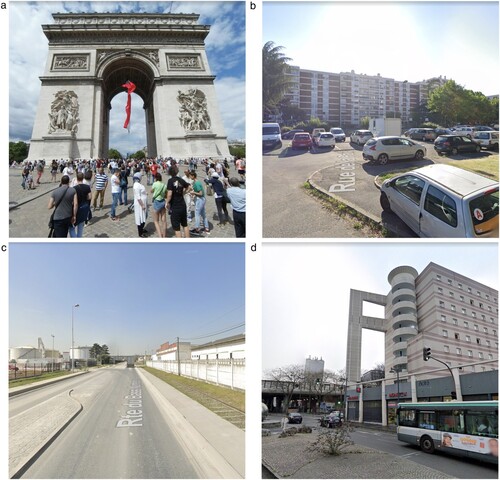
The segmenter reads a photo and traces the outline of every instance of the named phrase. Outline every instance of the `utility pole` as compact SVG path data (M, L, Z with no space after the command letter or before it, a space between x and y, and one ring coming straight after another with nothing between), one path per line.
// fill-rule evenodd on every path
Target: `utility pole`
M178 372L178 376L182 375L181 374L180 357L180 352L179 337L177 337L176 344L177 358Z
M51 335L53 340L52 357L52 372L54 372L54 339L55 337L52 333Z
M80 307L79 306L79 304L74 304L72 307L72 342L71 361L71 371L73 374L74 370L74 354L75 356L74 347L74 308Z

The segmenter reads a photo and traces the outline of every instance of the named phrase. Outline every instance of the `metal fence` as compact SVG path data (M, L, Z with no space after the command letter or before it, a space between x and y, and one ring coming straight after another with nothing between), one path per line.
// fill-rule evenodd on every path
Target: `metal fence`
M232 389L245 390L245 359L203 359L197 360L182 361L178 362L174 360L162 361L148 361L147 366L164 371L199 380L214 384L226 386Z
M55 363L54 364L48 363L42 363L38 364L34 363L24 364L9 364L9 380L13 380L21 378L28 378L33 377L40 376L47 373L61 371L61 363Z

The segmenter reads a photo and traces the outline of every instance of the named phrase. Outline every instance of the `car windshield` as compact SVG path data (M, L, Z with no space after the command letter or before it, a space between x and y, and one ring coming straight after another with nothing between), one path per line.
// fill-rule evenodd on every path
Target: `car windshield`
M330 133L323 133L325 134L321 134L320 137L321 138L333 138L333 135Z
M485 132L479 132L474 135L474 138L483 139L489 139L489 133Z
M299 133L295 134L294 139L299 140L308 139L309 137L309 135L307 134L297 134Z
M263 129L263 135L275 135L280 133L280 130L278 126L264 126Z
M335 128L330 131L334 134L342 134L344 133L342 129L338 128Z
M478 235L482 235L494 230L498 231L499 219L499 191L498 188L483 193L469 201L469 208L475 233Z

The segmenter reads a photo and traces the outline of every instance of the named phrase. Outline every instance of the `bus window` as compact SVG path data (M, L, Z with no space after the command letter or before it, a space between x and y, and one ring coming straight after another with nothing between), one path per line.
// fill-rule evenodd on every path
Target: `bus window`
M464 417L463 412L453 411L455 412L447 411L442 411L438 413L438 429L443 432L464 433Z
M435 412L421 411L418 415L418 427L421 428L433 430L437 429L436 428L436 416Z
M415 427L417 426L416 421L416 414L415 410L399 410L398 424L401 426Z
M466 426L468 434L479 435L491 437L498 437L498 419L497 415L491 412L489 413L481 412L467 411L466 416Z

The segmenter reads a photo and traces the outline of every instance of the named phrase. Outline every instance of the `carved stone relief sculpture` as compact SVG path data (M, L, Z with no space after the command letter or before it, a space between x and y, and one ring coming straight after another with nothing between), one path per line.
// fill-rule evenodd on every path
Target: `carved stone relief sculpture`
M79 110L78 97L75 92L66 90L56 92L54 100L51 105L51 112L48 114L49 118L48 134L56 133L69 132L73 134L77 132L79 120Z
M167 54L168 60L168 67L171 69L201 69L200 61L199 56L168 56Z
M190 89L183 93L179 89L177 99L180 104L179 111L179 119L182 127L187 131L198 131L209 130L211 127L211 121L207 109L207 103L205 94L201 91L197 89Z
M78 69L88 69L88 55L77 56L73 55L57 55L54 57L53 70L63 70L67 69L69 70Z

